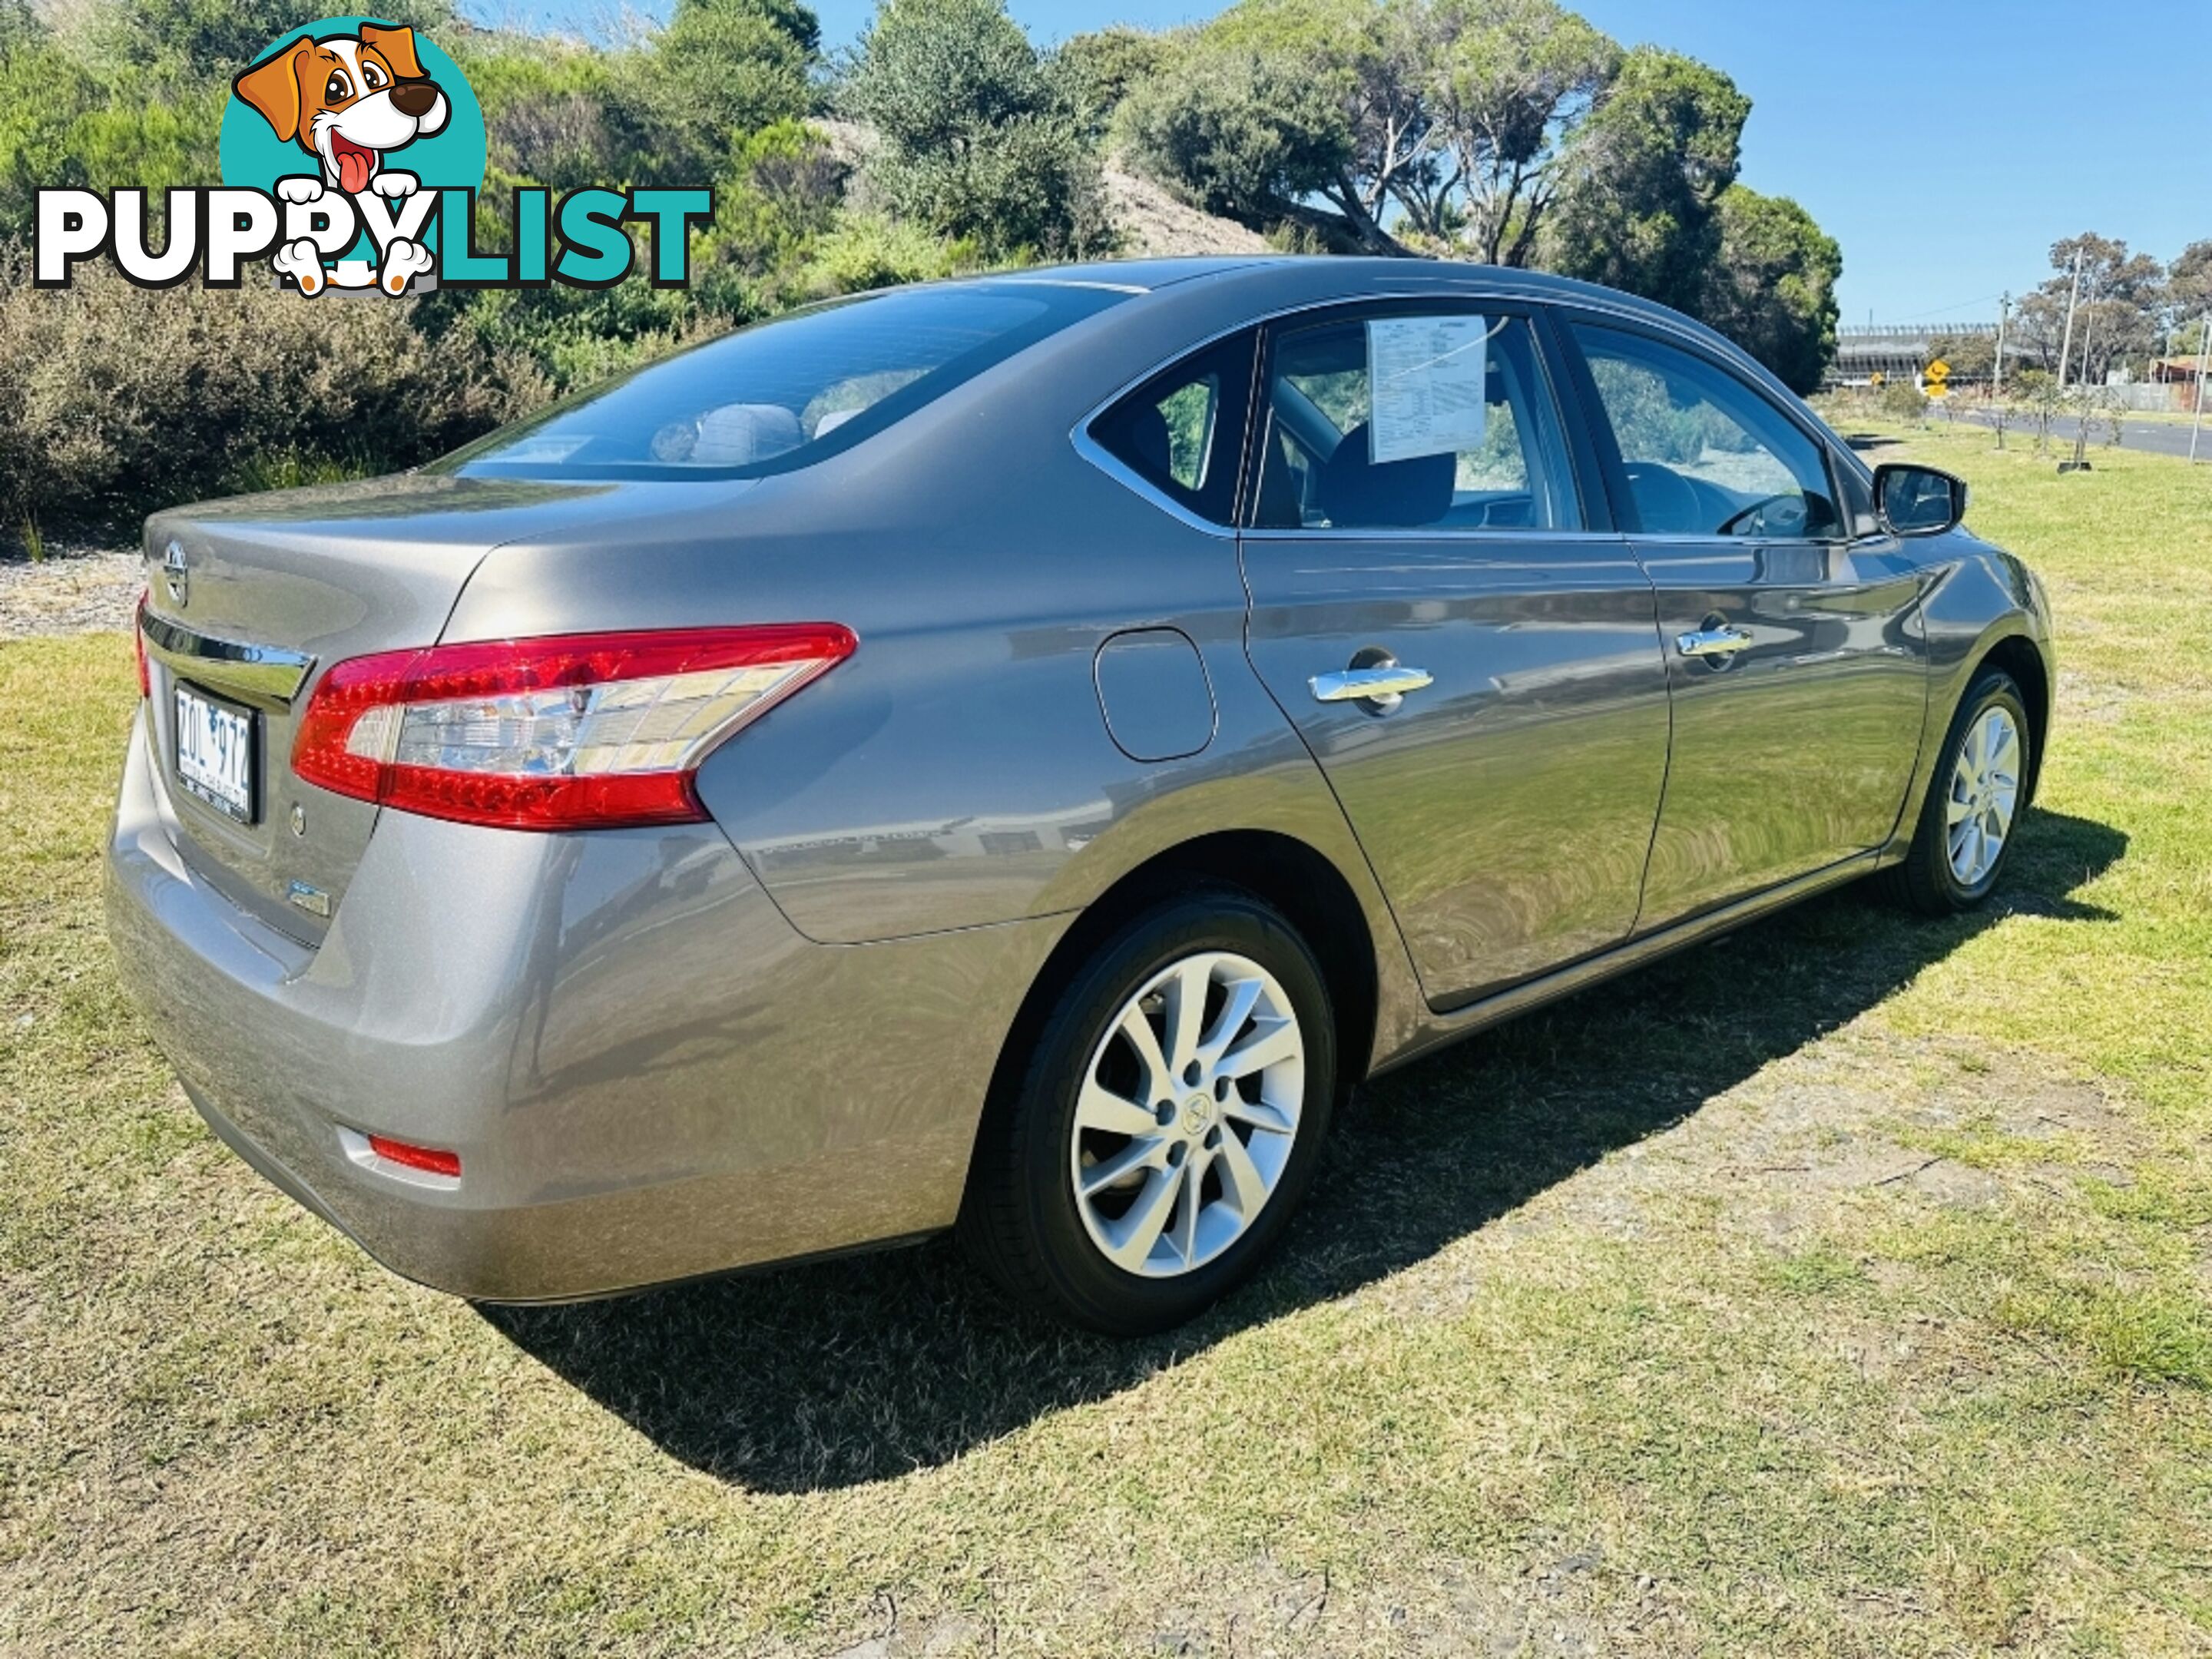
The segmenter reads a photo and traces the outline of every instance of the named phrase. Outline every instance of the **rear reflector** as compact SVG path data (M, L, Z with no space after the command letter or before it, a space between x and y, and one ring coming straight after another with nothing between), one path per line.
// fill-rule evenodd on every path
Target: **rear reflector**
M447 646L357 658L337 664L322 678L300 722L291 763L299 777L335 793L438 818L522 830L559 830L702 821L708 816L693 787L694 773L714 747L854 653L856 636L836 623L805 623L550 637Z
M456 1178L461 1175L461 1159L457 1152L422 1147L371 1133L365 1137L370 1151L379 1157L407 1167L437 1175Z
M149 590L142 590L136 606L133 631L137 683L143 701L150 698L150 674L144 635L144 623L149 599Z

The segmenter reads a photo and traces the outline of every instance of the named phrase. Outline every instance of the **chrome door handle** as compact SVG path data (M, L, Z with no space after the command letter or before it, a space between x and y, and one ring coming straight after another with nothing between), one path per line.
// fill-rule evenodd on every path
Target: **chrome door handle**
M1404 694L1427 687L1432 683L1432 676L1425 671L1401 665L1390 664L1371 667L1341 670L1314 676L1309 684L1315 699L1326 702L1357 700L1376 702L1386 707L1394 707Z
M1747 648L1753 643L1751 634L1727 626L1723 626L1684 633L1678 635L1675 642L1679 652L1686 657L1723 657Z

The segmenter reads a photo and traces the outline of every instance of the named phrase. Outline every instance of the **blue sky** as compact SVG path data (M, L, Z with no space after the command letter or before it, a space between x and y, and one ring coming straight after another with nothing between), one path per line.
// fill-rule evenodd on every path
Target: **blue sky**
M2168 259L2192 240L2212 238L2212 0L1860 0L1845 6L1789 0L1569 0L1584 15L1625 43L1650 40L1705 59L1728 72L1755 102L1744 143L1742 180L1756 190L1796 198L1843 246L1845 268L1839 291L1844 322L1993 319L2000 291L2021 292L2048 275L2048 246L2060 237L2091 228ZM1157 28L1209 15L1221 7L1188 0L1011 0L1011 9L1042 42L1118 21ZM471 14L587 28L611 9L601 0L472 0ZM814 0L828 46L849 43L872 12L872 0Z

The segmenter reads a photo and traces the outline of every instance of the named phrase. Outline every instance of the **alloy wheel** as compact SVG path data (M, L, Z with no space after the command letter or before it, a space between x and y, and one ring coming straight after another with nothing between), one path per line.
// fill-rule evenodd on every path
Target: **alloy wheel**
M1950 872L1962 887L1972 890L1988 878L2002 854L2012 826L2019 799L2022 749L2019 727L2006 708L1992 706L1978 714L1964 737L1952 771L1946 803L1946 844Z
M1172 1278L1201 1268L1242 1237L1279 1185L1296 1142L1305 1088L1305 1044L1290 996L1274 976L1252 959L1232 952L1205 951L1161 969L1125 1001L1091 1054L1076 1106L1069 1167L1079 1212L1093 1244L1117 1267L1146 1278Z

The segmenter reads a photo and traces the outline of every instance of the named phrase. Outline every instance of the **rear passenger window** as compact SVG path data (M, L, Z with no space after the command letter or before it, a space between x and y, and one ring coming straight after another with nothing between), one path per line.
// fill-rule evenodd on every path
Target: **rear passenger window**
M1249 333L1206 349L1151 380L1093 422L1090 435L1109 454L1170 501L1225 526L1232 521L1255 337Z
M1267 428L1254 520L1256 527L1280 529L1424 528L1498 532L1577 528L1579 518L1557 415L1531 325L1525 318L1457 312L1420 313L1392 309L1286 331L1275 342L1267 382Z

